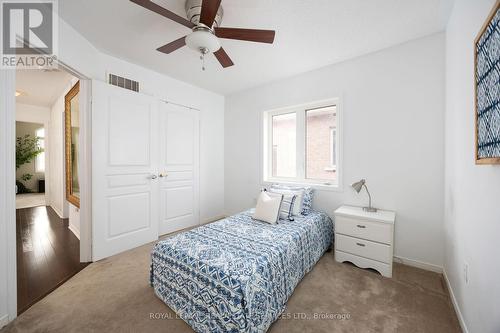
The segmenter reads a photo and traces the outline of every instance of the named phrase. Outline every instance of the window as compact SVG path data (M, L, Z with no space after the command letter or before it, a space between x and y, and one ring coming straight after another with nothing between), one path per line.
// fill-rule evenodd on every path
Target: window
M272 116L272 177L296 177L296 113L285 113L287 114L276 115Z
M289 182L314 184L335 187L339 185L339 124L338 119L339 107L337 99L324 102L275 111L264 112L264 181L275 182Z
M35 159L35 171L38 173L44 173L45 171L45 152L41 152L43 153L38 154ZM45 131L43 127L38 129L37 129L35 134L39 139L38 143L41 148L44 149L45 147Z
M335 149L335 141L332 142L332 129L336 128L336 106L328 106L315 109L306 110L306 178L320 180L335 180L336 176L335 168L332 162L336 159L333 156Z

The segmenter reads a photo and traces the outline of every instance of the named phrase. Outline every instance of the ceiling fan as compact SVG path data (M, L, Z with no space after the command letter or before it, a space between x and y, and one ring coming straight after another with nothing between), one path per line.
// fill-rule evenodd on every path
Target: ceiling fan
M221 0L187 0L185 6L188 19L180 16L149 0L129 0L134 3L192 29L191 33L176 40L160 47L156 50L168 54L186 45L190 48L200 53L200 59L204 62L204 56L209 53L213 53L219 62L224 68L232 66L234 64L219 42L218 38L230 39L273 44L276 31L270 30L263 30L219 27L223 14L223 8L220 6ZM203 64L201 69L205 70Z

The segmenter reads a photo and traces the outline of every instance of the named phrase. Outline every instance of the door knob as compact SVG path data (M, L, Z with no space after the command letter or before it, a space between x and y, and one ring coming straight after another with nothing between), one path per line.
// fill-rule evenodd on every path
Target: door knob
M159 176L159 177L164 178L162 177L167 177L168 175L165 171L164 173L160 173Z
M149 178L154 180L155 179L158 177L154 174L152 174L152 176L151 174Z

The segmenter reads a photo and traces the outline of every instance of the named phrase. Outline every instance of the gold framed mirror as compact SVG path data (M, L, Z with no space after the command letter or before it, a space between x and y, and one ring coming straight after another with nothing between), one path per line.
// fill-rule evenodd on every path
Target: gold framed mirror
M79 166L78 160L79 150L79 113L79 82L77 82L65 96L65 146L66 176L66 200L79 208L80 206Z

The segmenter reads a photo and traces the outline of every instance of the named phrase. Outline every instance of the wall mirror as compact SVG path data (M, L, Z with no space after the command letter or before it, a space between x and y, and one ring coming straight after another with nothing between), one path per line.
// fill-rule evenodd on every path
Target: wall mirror
M66 172L66 200L79 208L80 206L79 171L78 155L79 155L79 103L79 82L77 82L65 96L65 150Z

